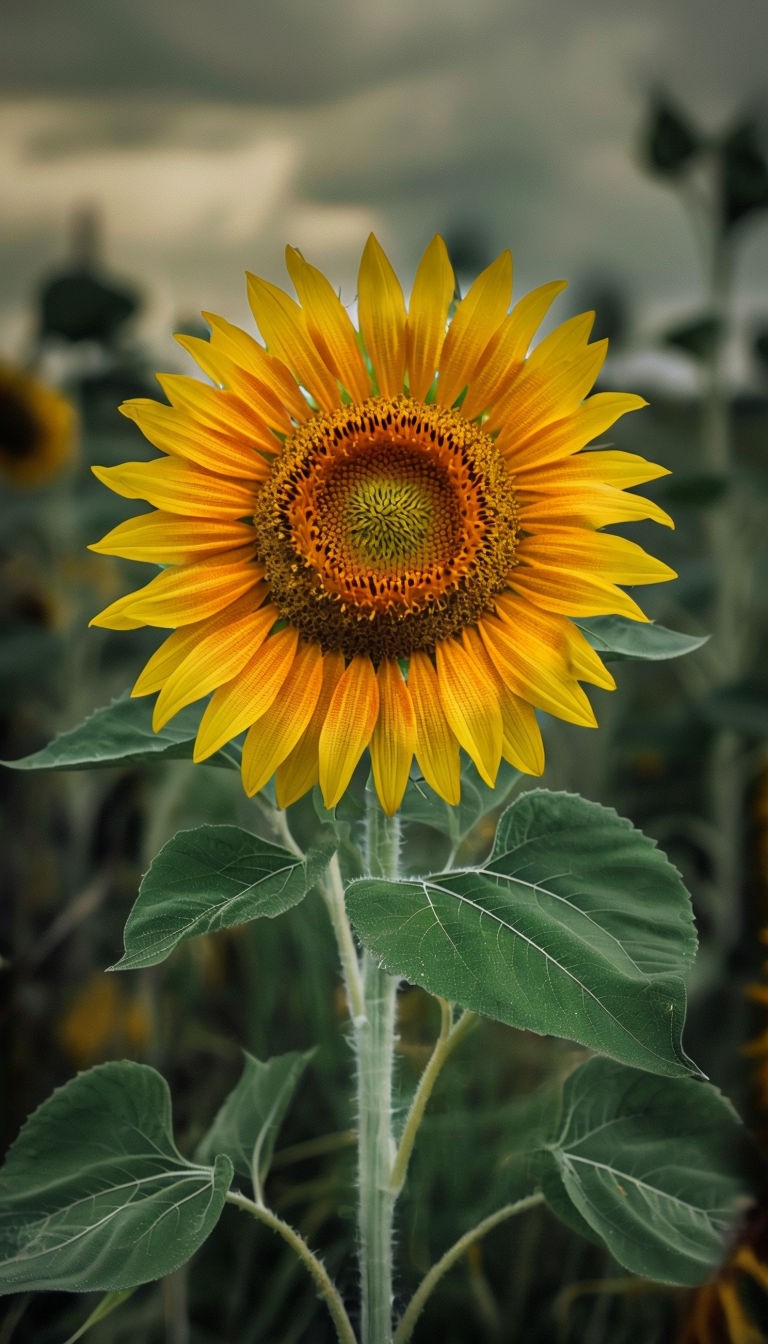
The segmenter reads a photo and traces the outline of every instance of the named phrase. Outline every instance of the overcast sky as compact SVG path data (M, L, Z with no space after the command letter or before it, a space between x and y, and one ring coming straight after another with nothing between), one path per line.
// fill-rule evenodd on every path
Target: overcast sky
M150 300L144 327L156 345L175 320L206 307L245 321L243 271L249 268L283 283L283 245L296 244L352 298L357 260L367 233L374 228L407 280L431 233L473 228L493 253L511 245L521 289L554 277L614 276L634 294L641 322L663 305L671 313L693 311L701 295L701 272L687 222L676 198L641 170L636 152L649 88L661 83L706 127L715 128L747 107L765 108L767 87L768 5L761 0L497 0L115 0L6 0L0 56L0 349L11 355L23 336L32 286L66 256L68 223L79 203L97 203L104 218L108 264L115 274L145 284ZM738 275L747 301L768 304L768 222L746 231Z

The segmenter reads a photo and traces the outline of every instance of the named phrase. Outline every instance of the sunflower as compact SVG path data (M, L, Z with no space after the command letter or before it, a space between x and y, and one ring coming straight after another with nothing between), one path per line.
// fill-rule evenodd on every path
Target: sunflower
M18 367L0 362L0 473L15 486L28 487L44 483L70 461L74 453L76 416L72 405L57 391Z
M624 451L581 451L621 416L646 404L638 395L589 393L606 355L606 341L589 344L592 313L567 320L528 352L535 333L564 282L545 284L511 307L512 261L507 251L482 272L451 313L456 284L444 242L434 237L418 267L408 307L391 264L373 235L363 251L358 280L358 331L327 278L290 247L286 263L298 300L261 278L248 276L250 304L264 344L216 315L205 314L211 338L178 337L213 385L177 374L158 376L169 405L138 398L121 407L162 455L153 461L94 470L111 489L156 508L111 530L94 550L164 566L146 586L111 604L93 623L116 630L148 625L172 630L141 673L132 694L158 693L153 722L156 731L183 707L210 694L196 735L195 760L202 761L245 731L241 773L247 794L258 792L274 774L277 802L286 807L319 782L326 807L336 806L367 749L381 806L390 815L400 806L414 757L425 781L451 805L460 799L460 750L466 751L483 780L492 787L502 758L531 775L544 769L536 708L587 727L597 723L581 682L612 690L615 683L572 619L610 613L645 621L635 601L618 587L668 580L674 572L627 539L602 532L606 525L647 518L671 525L661 508L627 490L666 471Z

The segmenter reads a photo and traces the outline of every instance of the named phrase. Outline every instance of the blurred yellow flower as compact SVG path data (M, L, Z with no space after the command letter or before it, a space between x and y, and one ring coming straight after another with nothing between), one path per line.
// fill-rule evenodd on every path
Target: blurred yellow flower
M71 461L76 448L76 416L73 406L62 394L19 367L0 362L0 473L15 487L33 487L46 482Z
M628 489L666 473L638 456L610 450L581 451L625 413L645 404L636 396L607 392L587 397L605 358L606 342L589 343L593 314L580 314L528 349L562 282L546 283L511 309L512 260L505 252L480 275L451 314L455 281L443 239L434 238L418 267L409 305L381 245L371 236L362 255L358 286L359 332L327 279L291 247L286 262L299 302L260 278L249 276L249 300L265 345L219 317L206 314L212 338L178 338L215 387L184 376L159 376L170 406L139 398L122 407L163 455L156 461L95 470L110 489L156 508L110 531L94 550L166 566L147 586L111 604L93 623L118 630L147 625L172 629L133 687L136 696L159 692L153 722L157 730L183 707L211 693L197 736L195 758L202 761L246 730L241 775L250 795L274 776L279 804L286 807L318 782L327 807L337 804L366 749L379 799L388 814L400 806L414 756L427 783L452 805L460 798L460 748L492 786L502 758L534 775L545 763L535 709L590 727L597 723L580 681L611 689L614 681L571 618L612 612L644 621L642 610L619 586L665 581L674 573L630 541L601 531L604 526L647 517L672 525L661 509Z

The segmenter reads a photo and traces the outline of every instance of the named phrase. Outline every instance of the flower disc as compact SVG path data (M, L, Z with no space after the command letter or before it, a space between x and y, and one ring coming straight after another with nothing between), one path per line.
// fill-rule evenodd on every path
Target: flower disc
M120 630L146 624L171 630L142 672L133 694L158 693L153 722L158 729L183 707L208 695L194 754L201 761L244 731L243 783L253 794L274 775L279 804L286 806L319 782L327 807L338 803L363 752L369 751L375 787L387 813L398 809L415 755L425 781L450 804L459 801L461 749L491 786L502 758L535 775L544 768L536 709L592 727L595 717L580 682L611 689L614 681L573 622L574 617L616 613L644 621L642 610L620 587L667 580L673 572L631 542L601 529L645 517L671 525L661 508L629 490L665 471L628 452L582 450L643 399L615 392L588 395L605 356L606 342L589 343L592 315L573 317L528 351L560 283L546 284L511 307L511 259L506 252L480 275L450 316L455 280L443 241L435 237L418 267L408 307L390 263L372 236L363 253L358 284L359 332L327 279L292 248L286 258L298 301L264 280L249 276L249 298L264 344L212 314L210 340L179 338L215 386L176 375L159 378L170 405L139 399L122 407L161 453L155 461L94 470L113 490L156 508L114 529L94 549L164 566L148 585L110 605L94 623Z

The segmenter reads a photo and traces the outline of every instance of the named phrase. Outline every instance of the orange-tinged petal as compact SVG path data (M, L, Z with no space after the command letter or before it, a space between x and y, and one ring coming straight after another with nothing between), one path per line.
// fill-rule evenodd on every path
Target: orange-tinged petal
M336 685L319 738L319 780L325 805L329 809L335 806L342 796L360 759L372 736L379 711L379 688L373 665L367 656L355 656Z
M477 626L483 643L501 679L519 697L566 721L592 727L596 726L595 716L583 689L566 671L564 654L547 642L552 633L541 621L537 622L535 611L530 613L528 620L518 619L513 625L507 620L485 615Z
M546 660L552 671L570 680L585 680L604 689L615 689L615 681L585 637L568 618L534 607L523 598L509 592L497 595L495 605L499 617L510 629L513 637L526 640L532 649L538 644L541 660Z
M220 611L259 583L264 578L264 567L252 561L253 548L244 549L224 561L219 557L193 565L164 570L142 588L117 600L92 620L91 625L115 629L134 628L137 624L169 628L192 624ZM125 619L132 623L126 627Z
M402 288L388 259L372 233L368 239L363 252L358 277L358 315L360 328L376 377L380 394L394 397L403 392L406 357L406 312Z
M181 663L166 679L155 705L152 724L154 731L158 731L181 709L206 695L233 679L264 642L279 616L277 608L270 604L240 617L198 639Z
M178 516L158 510L123 522L113 529L100 541L89 546L94 552L161 564L187 564L241 547L254 537L251 524L214 519L190 518L180 520Z
M323 655L318 644L300 644L292 666L280 690L279 696L248 732L244 743L242 759L242 776L245 792L250 796L260 791L274 774L276 769L292 750L304 732L316 706L323 682Z
M445 243L437 234L428 246L418 266L410 298L406 328L407 362L410 394L412 398L423 400L432 385L439 363L445 335L447 318L455 288L455 279Z
M458 804L460 797L460 761L458 741L447 720L440 699L436 672L428 655L419 651L409 656L408 687L415 713L416 727L415 755L425 780L435 792L452 806Z
M340 404L341 399L336 378L326 367L309 334L305 318L299 305L280 289L249 273L248 278L249 300L254 316L268 347L294 374L297 380L326 411Z
M440 700L447 720L458 741L473 761L480 775L490 787L494 786L501 758L502 740L502 722L496 686L479 662L455 639L446 639L437 644L435 657Z
M146 399L133 399L122 404L119 409L122 414L136 423L147 440L163 452L186 459L214 472L252 481L262 468L261 451L274 452L275 440L269 429L258 430L255 421L250 433L244 440L237 440L234 428L227 434L217 431L176 408Z
M257 490L255 480L266 478L268 470L265 462L254 463L254 484L217 475L193 466L181 459L165 457L149 462L134 462L112 467L92 466L95 476L117 494L129 499L143 499L157 508L176 514L189 514L201 517L235 520L253 513Z
M198 379L187 375L157 373L157 380L174 410L187 414L196 422L221 434L241 440L257 442L264 437L271 441L267 425L231 391L209 386Z
M302 306L309 334L326 366L341 383L354 400L363 401L371 395L370 378L358 346L356 331L347 312L327 278L316 268L308 263L296 249L288 247L286 251L287 267Z
M323 655L322 664L323 681L317 704L302 736L292 750L277 768L275 778L276 799L280 808L286 808L306 793L319 781L318 743L333 695L344 671L344 656L338 652L330 652Z
M476 278L466 295L457 306L443 345L436 395L436 399L441 405L450 406L471 380L485 349L506 317L511 300L512 280L512 256L506 250Z
M528 484L528 477L536 474L544 464L557 463L563 458L567 459L609 428L625 413L645 407L647 403L643 398L629 394L599 393L590 397L570 415L535 430L526 437L515 432L514 426L510 424L503 443L496 440L497 448L505 458L509 467L523 483Z
M505 395L520 372L531 341L553 300L567 286L565 281L556 281L544 285L525 296L517 303L489 343L470 382L466 398L462 404L462 413L471 419L493 406L496 401Z
M204 760L257 721L273 703L288 675L294 659L298 638L295 628L285 627L270 636L232 681L215 691L204 713L198 730L193 759L197 762Z
M400 805L408 780L416 742L416 719L411 697L397 662L385 659L379 667L377 674L379 693L379 713L370 743L370 754L374 784L383 810L389 816L393 815Z

